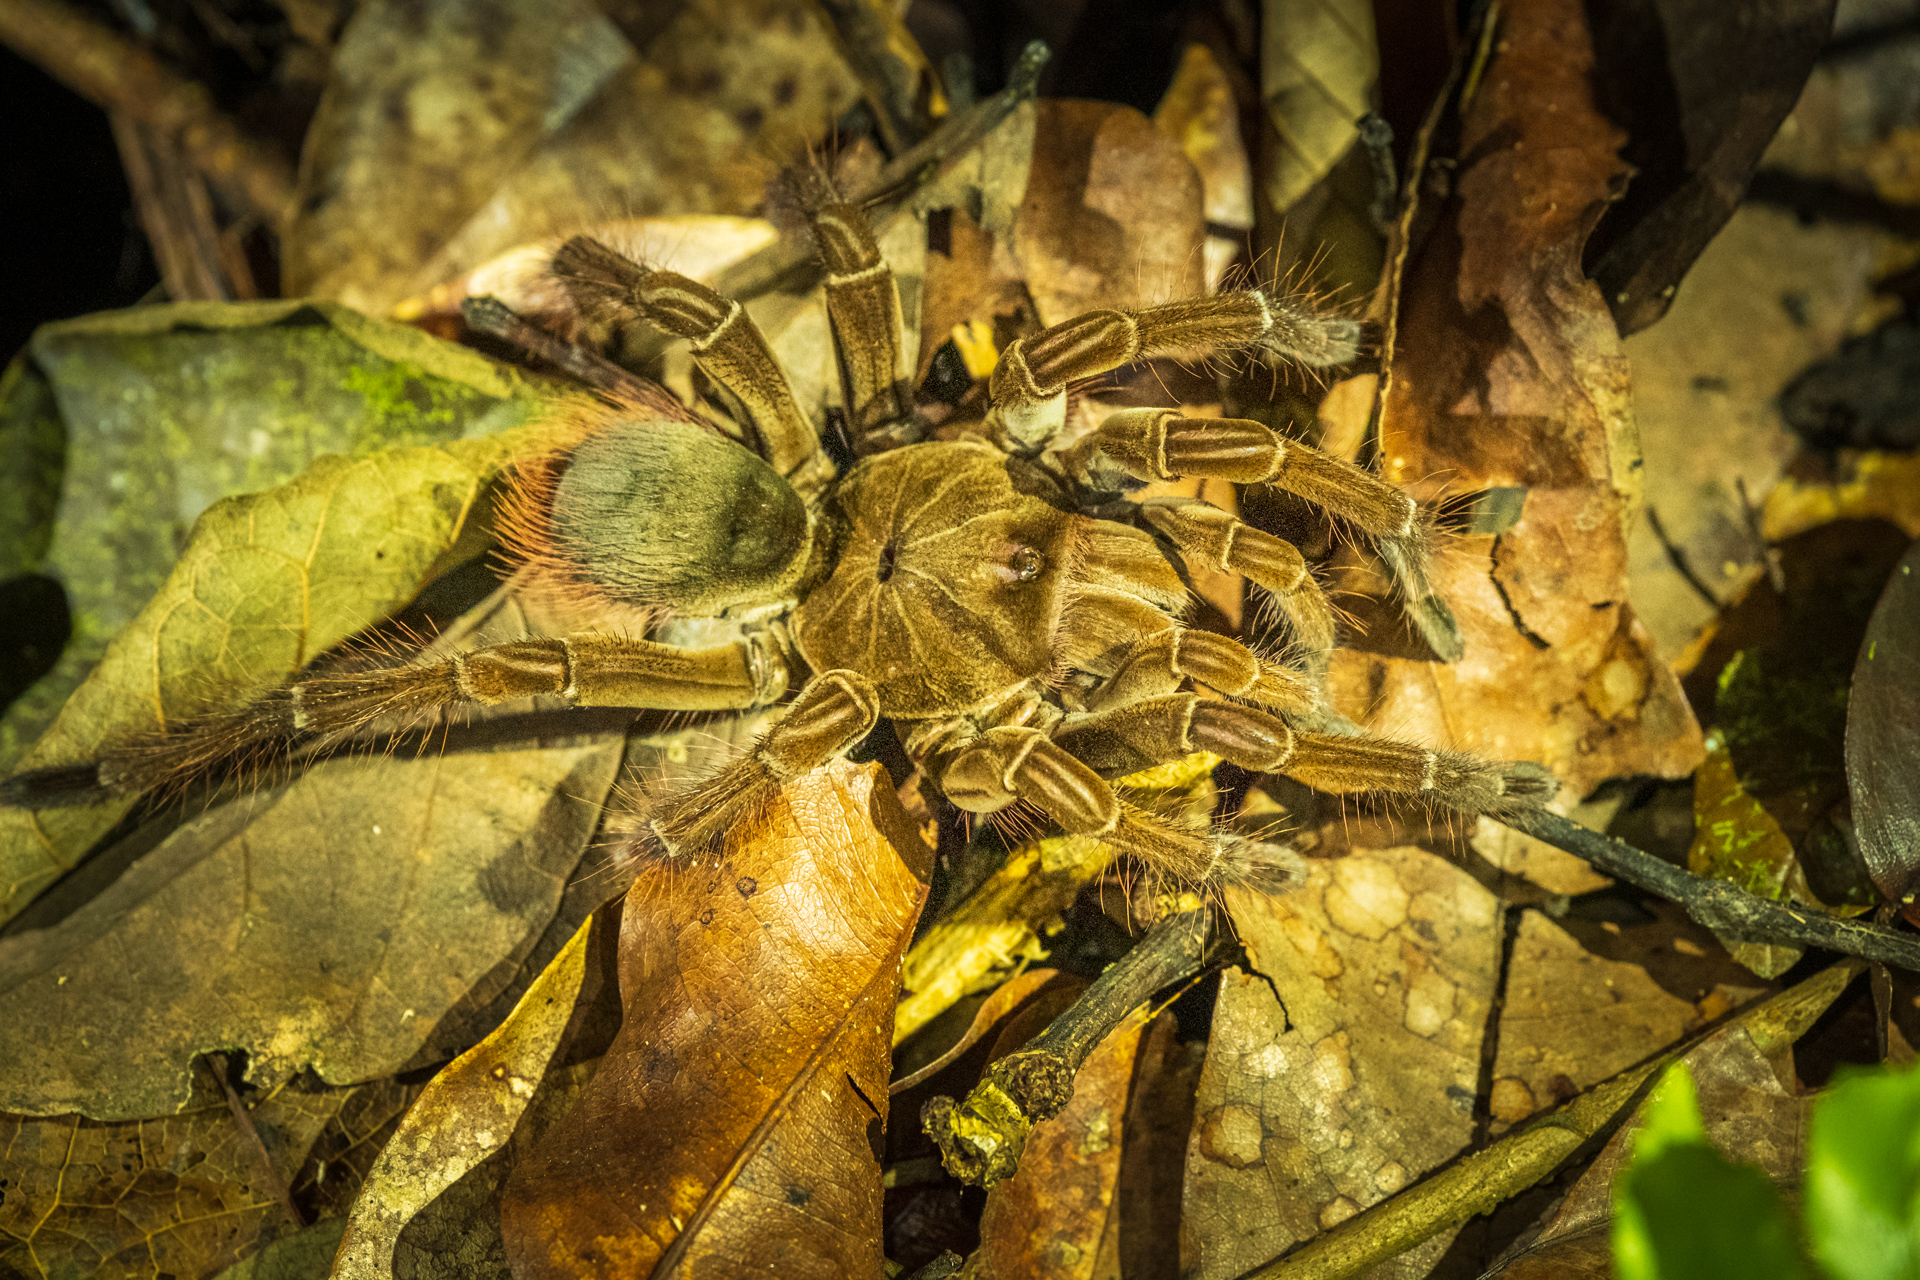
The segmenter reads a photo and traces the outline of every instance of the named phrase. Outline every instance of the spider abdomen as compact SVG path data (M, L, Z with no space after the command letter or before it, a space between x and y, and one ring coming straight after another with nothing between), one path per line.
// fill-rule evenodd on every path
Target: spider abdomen
M546 540L581 581L623 604L664 607L691 614L716 614L729 607L770 603L790 595L805 565L810 546L809 519L801 497L770 465L749 450L705 428L684 422L627 417L592 432L571 452L545 503Z

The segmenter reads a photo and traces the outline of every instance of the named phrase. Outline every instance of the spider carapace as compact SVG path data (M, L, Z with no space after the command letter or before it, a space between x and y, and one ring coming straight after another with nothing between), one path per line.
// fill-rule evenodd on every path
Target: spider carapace
M503 520L510 550L530 575L585 605L738 618L741 641L697 649L597 631L501 644L435 662L302 680L179 747L206 756L208 741L344 733L391 714L557 693L581 705L693 710L757 707L797 693L781 721L717 775L660 803L650 824L671 851L700 847L789 779L846 751L888 716L910 754L960 809L990 814L1024 799L1069 831L1096 837L1164 872L1195 882L1286 883L1291 855L1217 830L1188 828L1122 800L1106 780L1204 749L1255 772L1280 772L1330 792L1404 792L1467 811L1495 812L1539 804L1555 787L1543 768L1327 731L1319 684L1334 637L1333 613L1297 549L1200 500L1128 497L1145 482L1195 476L1277 486L1314 502L1371 537L1408 591L1408 608L1451 623L1426 581L1426 523L1412 499L1378 477L1244 420L1195 418L1160 409L1122 409L1076 440L1066 436L1068 391L1074 383L1160 353L1256 352L1326 368L1354 358L1360 328L1272 290L1249 289L1146 308L1088 313L1009 344L990 377L982 420L956 438L929 440L907 393L899 295L863 214L815 182L809 208L841 370L852 462L840 468L823 448L764 337L741 307L686 277L641 266L590 238L571 240L554 256L553 271L581 312L618 321L641 319L691 342L695 362L740 408L739 439L688 412L623 402L572 412L566 447L520 472ZM1239 573L1271 594L1291 631L1291 664L1264 658L1231 638L1182 625L1190 594L1174 561ZM146 747L102 762L99 783L119 791L147 789L171 753Z

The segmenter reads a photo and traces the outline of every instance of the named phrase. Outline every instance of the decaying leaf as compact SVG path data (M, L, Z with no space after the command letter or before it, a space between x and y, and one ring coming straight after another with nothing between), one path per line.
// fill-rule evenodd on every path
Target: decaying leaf
M1459 168L1431 235L1413 247L1403 288L1392 386L1380 432L1384 474L1426 498L1497 488L1526 489L1518 520L1500 534L1460 536L1441 555L1440 588L1461 620L1466 656L1451 665L1386 655L1409 652L1407 640L1381 628L1334 657L1333 686L1342 711L1373 728L1546 764L1577 796L1620 774L1685 775L1700 756L1699 728L1627 602L1624 524L1637 465L1624 357L1604 302L1580 269L1580 247L1625 172L1616 154L1621 137L1592 104L1583 10L1571 0L1501 9L1495 51L1460 122Z
M758 821L732 835L722 850L683 864L663 862L644 871L627 896L621 925L620 992L627 1017L582 1099L515 1169L501 1210L508 1254L519 1277L662 1274L707 1267L798 1276L874 1274L880 1270L880 1136L884 1129L891 1007L904 947L922 896L920 846L879 766L835 764L790 785Z
M1491 1091L1491 1115L1498 1122L1511 1125L1552 1106L1679 1041L1701 1019L1694 1005L1661 989L1639 965L1605 960L1591 953L1539 911L1526 910L1512 946Z
M444 1013L505 961L516 961L535 943L595 827L620 756L618 743L415 760L345 759L324 762L291 785L225 805L187 823L91 902L52 928L18 936L0 946L0 1023L9 1027L9 1052L0 1062L0 1108L36 1114L76 1111L105 1120L175 1112L188 1099L190 1062L205 1049L243 1048L255 1083L274 1083L307 1065L332 1084L388 1076L409 1061Z
M1036 1125L1028 1137L1017 1174L991 1187L980 1224L981 1246L971 1264L979 1277L1044 1277L1048 1280L1086 1280L1115 1268L1119 1249L1118 1182L1127 1134L1127 1101L1149 1013L1143 1006L1123 1020L1100 1042L1075 1076L1073 1097L1058 1115Z
M1909 549L1887 582L1874 611L1854 669L1846 726L1846 767L1852 798L1852 815L1862 857L1880 893L1910 909L1920 885L1920 797L1915 790L1920 774L1920 545Z
M329 84L305 148L303 203L284 250L288 290L335 298L377 313L519 245L615 217L673 213L742 213L759 204L780 160L822 136L859 93L815 9L796 0L698 1L608 14L584 1L553 6L443 6L427 11L400 4L361 5L343 34ZM396 126L392 103L406 107Z
M1355 851L1342 859L1315 862L1303 887L1283 897L1228 896L1255 972L1228 970L1221 987L1189 1144L1182 1235L1183 1274L1233 1278L1401 1189L1466 1146L1472 1135L1481 1038L1501 958L1496 902L1474 879L1430 852L1405 848Z
M0 1153L4 1153L5 1196L0 1201L0 1273L19 1275L209 1275L298 1228L263 1175L258 1152L238 1126L225 1098L202 1066L188 1106L174 1116L107 1124L77 1116L0 1116ZM250 1120L281 1179L290 1180L352 1090L322 1087L296 1079L270 1092L251 1107Z
M585 973L593 917L588 919L498 1029L435 1075L371 1170L352 1213L331 1275L382 1280L392 1276L393 1251L402 1228L429 1202L506 1143L535 1092L572 1013Z
M1311 0L1307 4L1270 1L1262 6L1261 91L1278 144L1266 182L1266 195L1276 213L1288 210L1333 168L1356 140L1358 118L1370 110L1379 68L1373 5L1346 0Z
M1688 868L1693 874L1732 881L1752 893L1778 901L1788 894L1816 909L1820 906L1807 886L1792 843L1769 812L1742 785L1721 735L1716 730L1706 737L1708 754L1695 776L1696 835L1688 855ZM1795 947L1722 938L1732 955L1762 978L1778 977L1799 960L1802 950Z
M1808 1100L1791 1089L1790 1038L1750 1033L1746 1024L1738 1021L1705 1038L1682 1057L1696 1085L1706 1138L1729 1157L1757 1166L1771 1178L1783 1181L1796 1177L1803 1159ZM1613 1210L1613 1181L1629 1156L1639 1115L1619 1129L1534 1236L1515 1250L1504 1268L1495 1272L1504 1280L1528 1280L1549 1275L1603 1276L1606 1269L1591 1270L1587 1259L1608 1259L1606 1227ZM1809 1026L1820 1009L1809 1010L1795 1021ZM1831 981L1822 1008L1838 994L1840 985Z
M75 639L55 670L8 715L8 731L20 736L48 726L14 767L31 768L89 760L107 742L155 730L171 719L256 695L343 639L406 603L442 567L491 477L541 439L532 384L466 350L331 306L277 303L224 306L197 303L93 318L41 329L36 350L69 425L68 476L46 564L75 600ZM0 916L12 916L90 848L130 807L119 802L75 808L0 811ZM227 496L296 472L299 477L263 493Z

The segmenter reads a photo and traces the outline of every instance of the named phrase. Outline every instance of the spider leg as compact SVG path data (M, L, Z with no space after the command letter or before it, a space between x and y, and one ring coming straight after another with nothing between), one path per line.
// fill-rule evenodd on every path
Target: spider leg
M840 755L867 734L878 721L879 699L870 681L855 671L833 670L820 673L807 683L787 712L751 749L704 782L664 800L650 823L670 852L696 851L772 798L782 784Z
M1548 771L1528 762L1490 762L1463 753L1439 751L1384 739L1347 737L1295 731L1275 717L1250 707L1202 700L1191 694L1170 694L1067 719L1055 734L1059 744L1103 773L1133 772L1204 749L1255 772L1280 773L1332 794L1386 792L1416 796L1471 813L1503 814L1534 808L1552 796L1557 786Z
M862 210L851 204L830 201L808 211L818 253L826 272L826 303L838 346L848 408L848 426L855 454L864 456L913 441L902 429L910 417L901 365L904 328L899 291Z
M1224 572L1237 573L1267 590L1289 621L1298 649L1315 678L1324 678L1328 654L1336 642L1332 608L1298 549L1288 542L1247 525L1229 513L1201 500L1169 497L1149 499L1138 504L1141 516L1170 538L1188 564L1200 563Z
M596 633L564 637L503 643L435 661L359 672L319 675L293 682L237 711L185 720L152 737L112 750L92 766L92 776L81 778L73 769L38 771L8 780L8 800L23 804L71 802L72 797L40 796L36 773L63 773L56 790L132 796L183 784L224 763L274 756L297 737L338 738L390 717L412 717L459 704L492 705L541 694L566 697L577 705L719 711L769 703L780 697L789 681L786 661L777 649L759 640L695 649Z
M1169 303L1133 311L1093 311L1013 342L1002 352L990 380L988 426L1016 452L1036 453L1046 447L1064 425L1067 384L1158 354L1189 349L1230 350L1263 347L1284 358L1319 367L1341 365L1357 355L1362 328L1357 322L1320 315L1297 299L1268 290L1245 290Z
M961 808L990 813L1021 798L1043 810L1067 832L1098 839L1160 871L1199 885L1232 879L1253 881L1275 891L1296 880L1297 862L1284 851L1252 842L1226 831L1183 828L1121 799L1097 772L1039 729L1024 727L991 728L963 749L937 763L941 790Z
M1145 408L1116 411L1062 456L1068 475L1095 492L1119 492L1127 477L1163 481L1185 476L1216 478L1246 484L1268 484L1304 498L1349 521L1373 538L1406 599L1410 616L1439 656L1446 661L1458 660L1464 650L1455 618L1432 584L1430 531L1415 501L1392 484L1355 465L1279 435L1261 423L1248 420L1192 418L1168 409Z
M646 268L589 237L574 237L555 254L551 268L583 309L635 314L673 335L689 339L696 361L705 372L735 396L746 409L763 439L767 460L805 497L812 497L832 477L832 469L811 423L800 409L788 381L759 328L741 306L682 274Z

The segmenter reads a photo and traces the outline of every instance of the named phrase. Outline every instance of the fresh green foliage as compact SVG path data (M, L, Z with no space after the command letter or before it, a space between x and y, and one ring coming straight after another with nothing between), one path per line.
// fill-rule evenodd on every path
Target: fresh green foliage
M1645 1107L1630 1161L1616 1180L1613 1237L1615 1275L1621 1280L1670 1280L1679 1276L1802 1277L1810 1274L1778 1195L1759 1170L1730 1162L1713 1147L1702 1123L1692 1078L1683 1062L1667 1069ZM1920 1277L1920 1069L1845 1073L1815 1104L1804 1183L1804 1237L1808 1251L1830 1280L1915 1280Z
M1777 1194L1760 1170L1728 1162L1709 1142L1701 1121L1692 1076L1682 1062L1664 1072L1645 1109L1642 1126L1634 1135L1633 1156L1616 1183L1613 1246L1617 1280L1677 1280L1738 1275L1749 1280L1783 1280L1805 1276L1788 1219Z
M1817 1105L1812 1122L1804 1187L1806 1225L1814 1257L1838 1280L1908 1280L1920 1276L1920 1069L1895 1072L1854 1072L1843 1076Z

